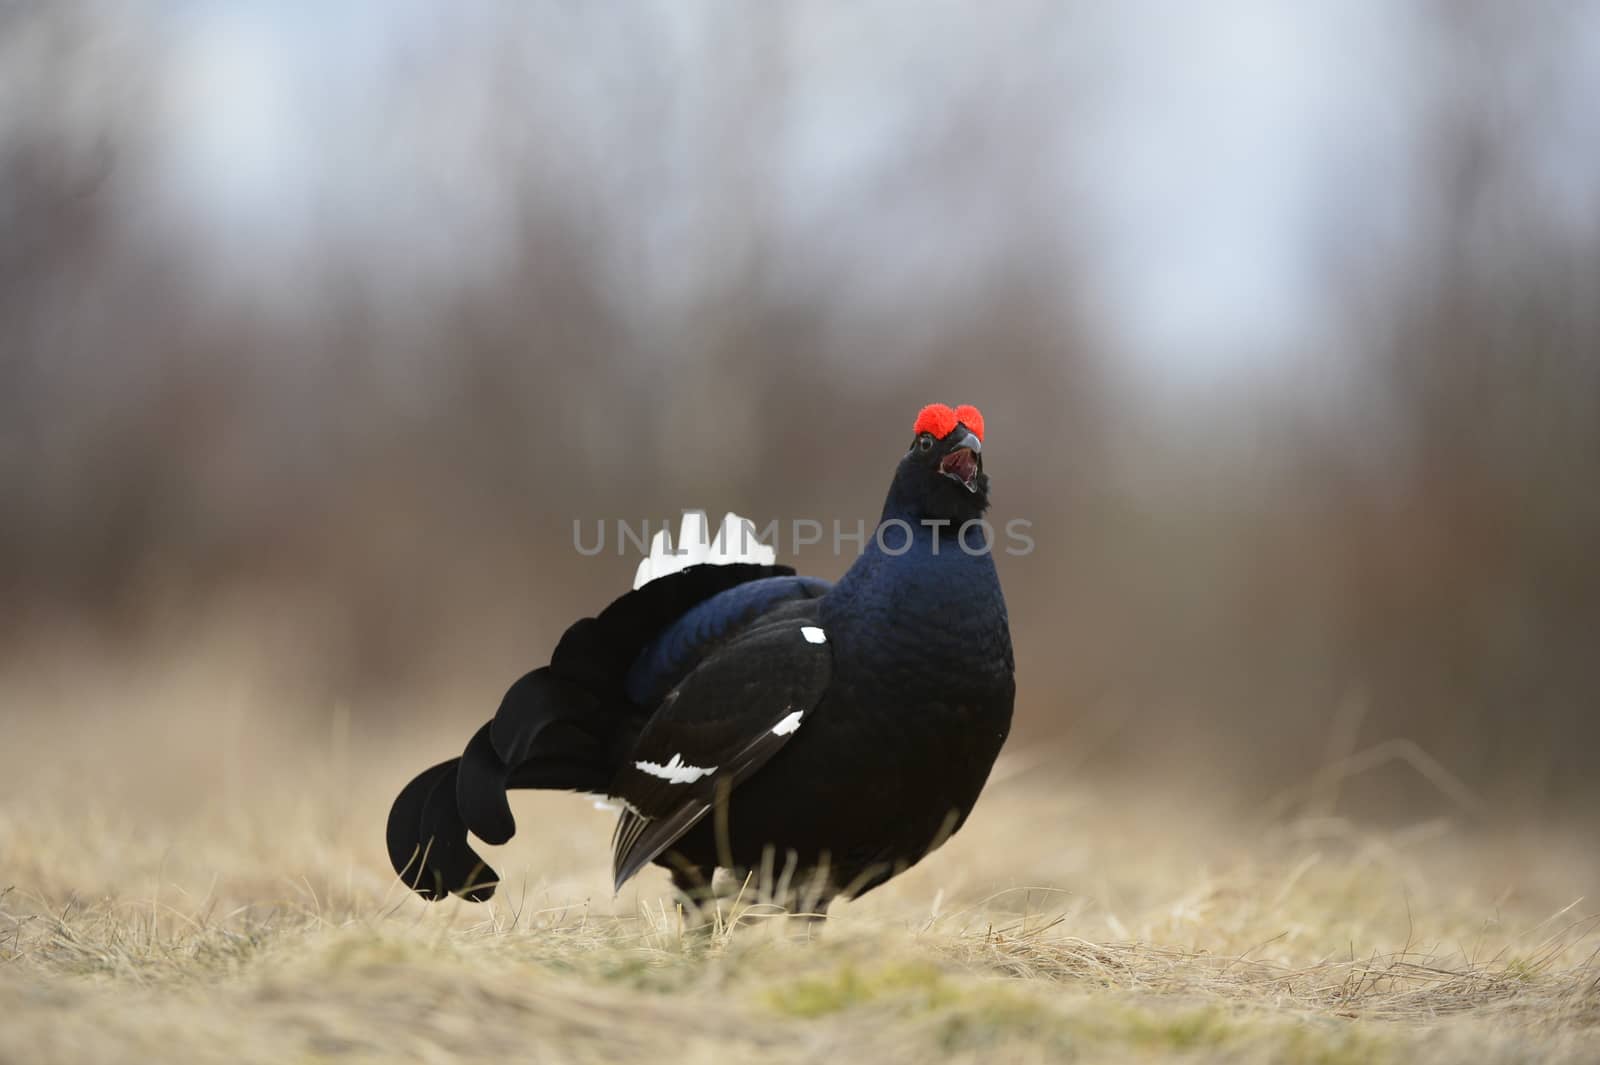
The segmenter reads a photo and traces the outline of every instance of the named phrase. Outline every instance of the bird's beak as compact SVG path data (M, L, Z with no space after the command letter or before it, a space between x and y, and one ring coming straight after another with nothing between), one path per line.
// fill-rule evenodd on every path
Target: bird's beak
M940 463L940 472L961 484L970 492L977 492L976 478L980 468L981 443L975 434L969 431L953 445Z

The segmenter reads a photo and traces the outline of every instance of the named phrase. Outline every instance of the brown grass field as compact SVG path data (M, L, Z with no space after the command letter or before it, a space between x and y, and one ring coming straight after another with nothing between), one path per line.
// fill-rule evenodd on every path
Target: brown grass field
M491 854L506 880L493 903L422 905L395 882L381 848L386 804L409 773L458 746L472 715L392 736L366 715L269 706L216 668L7 683L5 770L0 802L0 1061L12 1065L102 1062L542 1062L793 1061L1600 1062L1600 856L1582 830L1467 814L1448 797L1383 829L1342 818L1337 791L1361 788L1361 774L1334 775L1310 797L1254 808L1221 801L1228 789L1058 783L1050 748L1010 749L966 830L923 864L867 898L840 906L815 938L745 897L731 901L710 930L689 930L654 869L612 898L607 877L609 818L580 796L539 794L518 799L519 837Z

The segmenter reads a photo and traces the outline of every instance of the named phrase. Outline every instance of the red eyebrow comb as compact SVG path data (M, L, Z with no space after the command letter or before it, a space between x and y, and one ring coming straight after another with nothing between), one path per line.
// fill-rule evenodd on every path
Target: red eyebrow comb
M929 433L940 440L955 429L958 424L965 424L982 442L984 435L984 422L982 414L974 405L963 405L954 409L944 404L931 404L921 409L914 425L914 434Z

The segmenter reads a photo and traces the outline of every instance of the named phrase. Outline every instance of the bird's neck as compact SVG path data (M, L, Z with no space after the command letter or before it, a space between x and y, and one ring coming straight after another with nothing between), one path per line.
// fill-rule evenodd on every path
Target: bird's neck
M823 622L834 644L836 660L860 658L863 665L877 666L884 656L926 663L941 674L952 670L970 672L1009 671L1011 654L1004 602L991 552L985 548L985 530L974 524L964 529L926 524L913 512L896 508L892 494L876 534L848 571L823 599Z

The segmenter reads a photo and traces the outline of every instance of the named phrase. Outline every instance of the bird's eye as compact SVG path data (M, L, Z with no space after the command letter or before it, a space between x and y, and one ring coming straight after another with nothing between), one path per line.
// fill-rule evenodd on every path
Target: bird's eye
M927 452L932 449L934 441L930 434L924 433L919 435L918 440L918 447L920 451Z

